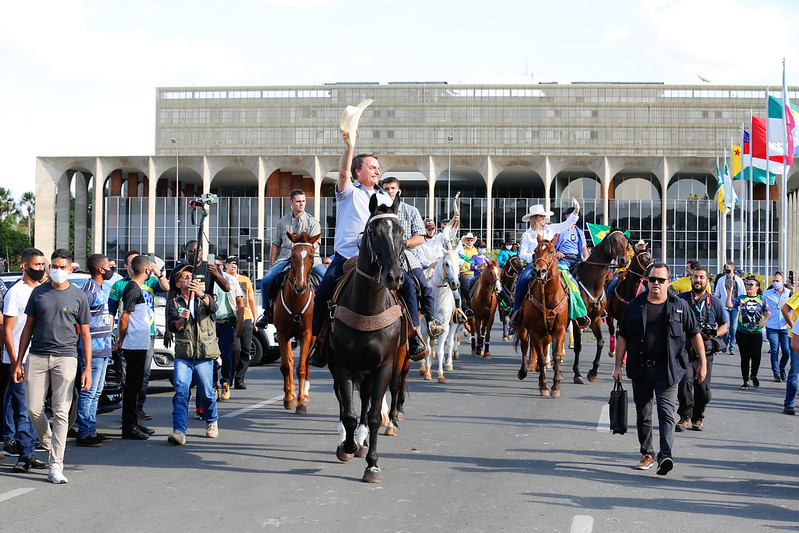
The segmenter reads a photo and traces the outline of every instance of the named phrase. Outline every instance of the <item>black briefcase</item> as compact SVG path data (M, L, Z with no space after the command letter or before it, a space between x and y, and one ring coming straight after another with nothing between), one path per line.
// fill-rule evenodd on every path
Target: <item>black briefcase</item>
M628 395L626 390L622 388L621 381L616 381L613 389L610 394L609 402L609 414L610 428L613 434L626 434L628 427Z

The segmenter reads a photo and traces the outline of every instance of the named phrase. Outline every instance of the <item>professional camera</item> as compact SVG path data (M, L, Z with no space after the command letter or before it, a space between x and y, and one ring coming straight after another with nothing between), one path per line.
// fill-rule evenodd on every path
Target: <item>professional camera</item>
M714 328L708 325L704 325L701 329L701 332L711 339L715 338L717 335L717 328Z
M193 209L202 208L214 204L218 202L218 195L214 194L207 193L198 198L193 199L189 201L188 207Z

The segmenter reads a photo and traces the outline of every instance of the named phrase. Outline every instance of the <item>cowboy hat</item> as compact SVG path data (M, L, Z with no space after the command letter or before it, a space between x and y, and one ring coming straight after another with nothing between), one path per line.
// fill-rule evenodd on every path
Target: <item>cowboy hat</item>
M340 128L342 132L348 132L350 145L354 147L355 143L359 120L363 112L374 100L372 99L365 99L356 106L346 106L340 122Z
M468 233L464 235L461 239L463 240L470 239L475 240L475 237L472 232L468 232Z
M529 212L522 217L522 222L526 222L534 216L539 215L552 216L555 214L551 211L545 211L543 204L535 204L529 208Z

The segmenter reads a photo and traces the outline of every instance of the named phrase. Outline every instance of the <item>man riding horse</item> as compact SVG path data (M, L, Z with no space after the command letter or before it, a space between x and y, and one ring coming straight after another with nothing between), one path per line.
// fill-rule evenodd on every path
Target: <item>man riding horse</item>
M309 361L313 366L324 367L326 363L324 351L319 349L320 341L319 337L325 317L329 315L327 302L331 299L339 278L343 275L344 263L349 259L358 255L359 247L359 237L370 217L369 203L373 195L381 195L384 199L380 202L390 205L392 202L388 194L378 187L380 175L380 166L377 157L372 154L360 154L354 158L354 148L348 132L344 132L343 136L346 146L340 161L339 173L335 190L337 207L333 259L315 294L312 333L317 338L309 355ZM415 333L409 337L409 355L412 360L419 360L427 354L428 349L419 332L419 315L415 289L412 281L408 274L403 272L403 280L398 292L402 297L407 307Z
M578 220L580 206L576 199L572 198L574 210L565 221L557 224L546 223L547 217L552 216L553 212L545 210L543 205L539 204L533 205L527 214L522 218L523 222L530 221L530 227L522 236L519 257L528 263L517 282L511 319L511 326L518 329L522 323L519 309L527 293L529 285L533 275L533 255L539 239L551 240L557 235L571 228ZM575 320L580 328L585 328L591 323L577 284L566 266L559 264L559 268L568 288L569 294L569 320Z

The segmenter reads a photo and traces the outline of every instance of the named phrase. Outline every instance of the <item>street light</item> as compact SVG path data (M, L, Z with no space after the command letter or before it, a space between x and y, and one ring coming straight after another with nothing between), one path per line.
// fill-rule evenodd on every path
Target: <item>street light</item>
M179 147L175 138L171 138L171 143L175 145L176 157L176 175L175 198L176 202L175 209L175 244L174 261L177 263L179 251L179 241L178 243L179 236L178 232L179 222Z

